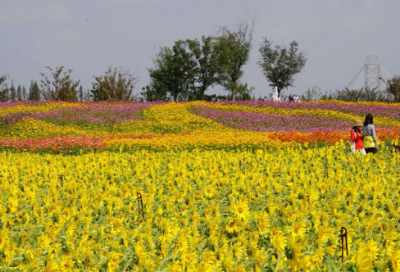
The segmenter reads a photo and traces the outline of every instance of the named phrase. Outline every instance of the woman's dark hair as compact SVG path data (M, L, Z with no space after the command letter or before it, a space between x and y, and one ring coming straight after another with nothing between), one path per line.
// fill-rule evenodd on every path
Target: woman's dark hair
M358 132L359 131L357 126L353 126L352 130L355 132Z
M369 113L368 113L365 118L364 125L365 126L370 125L368 124L373 124L373 115Z

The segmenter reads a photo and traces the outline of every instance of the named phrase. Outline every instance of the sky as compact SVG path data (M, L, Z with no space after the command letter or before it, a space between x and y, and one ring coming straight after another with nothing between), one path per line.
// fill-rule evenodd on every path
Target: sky
M264 37L273 41L277 45L287 45L294 40L298 42L300 51L305 51L308 60L303 70L296 77L294 86L284 91L284 94L294 93L301 95L309 88L316 87L323 92L346 87L363 66L367 55L378 55L381 65L393 75L400 75L400 18L398 14L400 7L400 1L394 0L212 0L0 0L0 74L9 76L8 85L13 79L14 85L24 85L28 88L31 80L40 81L42 72L47 73L45 67L57 67L62 65L73 70L73 79L79 79L85 90L90 88L95 76L101 76L109 66L120 67L134 73L140 79L135 88L135 93L140 93L142 87L148 85L149 79L147 68L153 67L152 58L160 46L172 46L175 41L182 39L195 39L216 34L217 28L222 25L234 29L239 20L248 20L252 17L256 19L253 37L253 45L249 61L244 68L242 82L254 87L255 97L266 96L273 91L257 62L260 58L259 48ZM219 86L207 91L208 94L226 92Z

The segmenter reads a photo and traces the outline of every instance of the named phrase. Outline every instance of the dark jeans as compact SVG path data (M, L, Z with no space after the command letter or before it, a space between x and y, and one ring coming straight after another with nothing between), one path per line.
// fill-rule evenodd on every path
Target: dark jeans
M375 148L365 148L366 153L371 153L375 154L377 151L377 149Z

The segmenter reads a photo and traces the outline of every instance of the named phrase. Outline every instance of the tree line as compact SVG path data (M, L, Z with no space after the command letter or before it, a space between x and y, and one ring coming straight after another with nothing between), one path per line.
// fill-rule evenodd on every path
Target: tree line
M342 89L337 89L333 91L328 91L324 93L316 87L310 88L301 96L301 100L306 101L331 100L338 100L350 102L356 102L360 101L369 102L373 102L400 103L400 76L394 76L388 80L380 79L386 86L381 90L377 88L370 88L350 89L346 88Z
M71 101L125 101L134 99L133 93L133 89L137 81L137 77L122 69L122 67L118 68L109 67L107 71L103 75L94 77L95 81L92 85L92 89L84 91L79 80L74 80L72 76L72 69L66 70L63 66L54 68L46 67L50 74L41 73L42 79L38 82L32 80L28 92L24 86L15 88L13 82L9 88L6 83L7 77L5 76L0 77L0 102L11 101L36 100Z
M147 69L150 77L150 82L140 91L141 99L149 101L163 100L167 101L214 100L219 98L237 100L247 100L252 98L253 87L249 87L247 83L242 82L243 68L248 62L253 45L253 33L255 20L249 21L239 21L235 28L231 29L225 26L219 27L216 34L211 36L203 36L199 39L190 40L190 39L176 41L172 47L161 47L153 58L153 67ZM84 91L79 80L74 80L72 76L72 70L61 66L56 68L46 67L50 75L41 72L42 79L38 82L32 81L28 91L24 86L14 87L12 82L10 87L6 84L7 76L0 77L0 101L41 100L76 101L113 101L138 99L138 95L132 95L138 81L136 76L121 67L109 67L103 75L95 76L91 89ZM258 63L271 87L277 87L279 95L283 89L293 86L295 75L301 71L306 62L305 52L298 52L298 44L295 40L288 46L273 46L271 41L264 38L259 50L261 56ZM215 85L220 85L227 91L227 95L211 95L206 92Z

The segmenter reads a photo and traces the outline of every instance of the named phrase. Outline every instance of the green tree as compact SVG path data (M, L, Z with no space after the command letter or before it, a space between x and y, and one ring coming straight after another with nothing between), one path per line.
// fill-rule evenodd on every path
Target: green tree
M392 102L394 97L388 97L388 93L385 91L381 91L376 88L372 88L350 89L346 88L344 89L338 89L334 91L327 92L321 96L321 100L329 100L333 99L338 100L351 102L366 101L371 102L375 101L382 102Z
M243 66L248 62L251 48L252 46L252 38L254 26L254 19L251 25L248 22L240 21L235 30L231 30L224 26L220 28L219 34L216 39L216 48L218 51L219 61L222 68L218 81L225 89L231 92L232 101L236 99L237 92L240 85L240 80L243 75Z
M9 99L9 89L8 89L6 84L7 76L1 76L0 79L0 101L3 102L8 101Z
M10 100L14 102L15 100L16 102L16 90L13 84L13 80L11 83L10 93L9 91L9 96Z
M163 99L169 96L174 100L201 100L207 97L205 93L207 89L218 82L218 75L221 71L221 67L219 60L218 52L215 47L215 38L203 36L201 40L177 40L172 48L162 47L153 60L154 68L148 69L151 80L150 85L145 87L142 94L150 99L158 98Z
M27 99L30 100L32 99L30 99L33 89L34 85L34 81L32 79L31 81L28 94Z
M17 98L18 101L22 101L22 89L20 84L17 89L17 90L16 94Z
M25 86L23 86L22 89L22 100L26 100L27 98L27 92Z
M237 93L237 99L240 100L244 100L242 101L249 100L255 100L252 98L252 94L255 88L253 87L251 87L249 88L247 83L243 84L241 84L238 86Z
M278 87L278 95L280 98L281 90L293 86L294 80L294 76L300 72L304 66L307 60L304 52L298 52L298 43L294 40L287 49L285 46L275 46L275 48L272 47L272 42L265 38L259 50L261 54L262 58L258 63L261 67L264 74L270 83L271 87Z
M94 83L92 83L92 88L90 91L91 95L90 96L93 101L107 101L109 98L105 91L103 91L99 84L96 82Z
M84 98L84 96L83 87L81 86L80 85L78 93L79 101L81 101L82 102Z
M36 81L34 83L32 80L32 85L30 86L32 86L31 90L29 94L28 100L34 100L36 101L41 100L41 92L38 85Z
M190 90L192 90L194 86L194 73L195 64L193 56L187 49L187 44L183 41L178 41L172 48L162 47L153 60L154 68L148 69L150 80L149 88L145 87L145 91L150 90L152 94L156 94L161 97L170 96L175 101L188 99L190 95Z
M196 40L186 40L186 43L191 54L195 59L191 61L194 62L194 70L192 74L194 77L193 81L194 81L191 92L194 99L201 100L206 99L205 93L208 88L218 83L219 76L222 72L222 66L219 61L220 60L219 51L216 47L217 45L215 37L207 37L203 36L200 42Z
M52 78L47 77L43 72L41 74L43 78L41 81L42 93L45 100L71 101L77 101L77 90L80 81L74 81L71 74L72 70L70 69L63 72L65 66L56 67L53 72L53 69L47 66L46 68L51 72Z
M304 101L318 101L322 96L322 94L321 89L315 86L311 88L308 88L306 92L301 96L301 100Z
M386 93L393 97L394 102L400 102L400 76L394 76L390 79L386 80L386 81L382 79L386 84Z
M142 88L141 96L147 101L168 101L168 96L167 92L162 89L154 87L154 83L151 82L149 86L148 84L147 86Z
M91 96L91 92L88 88L86 91L84 91L83 101L91 101L92 97Z
M118 68L109 67L105 74L99 77L95 77L96 82L92 83L92 90L91 90L93 101L102 101L106 100L113 101L125 101L133 99L133 90L139 79L132 74L130 74L128 70L124 71L122 67Z

